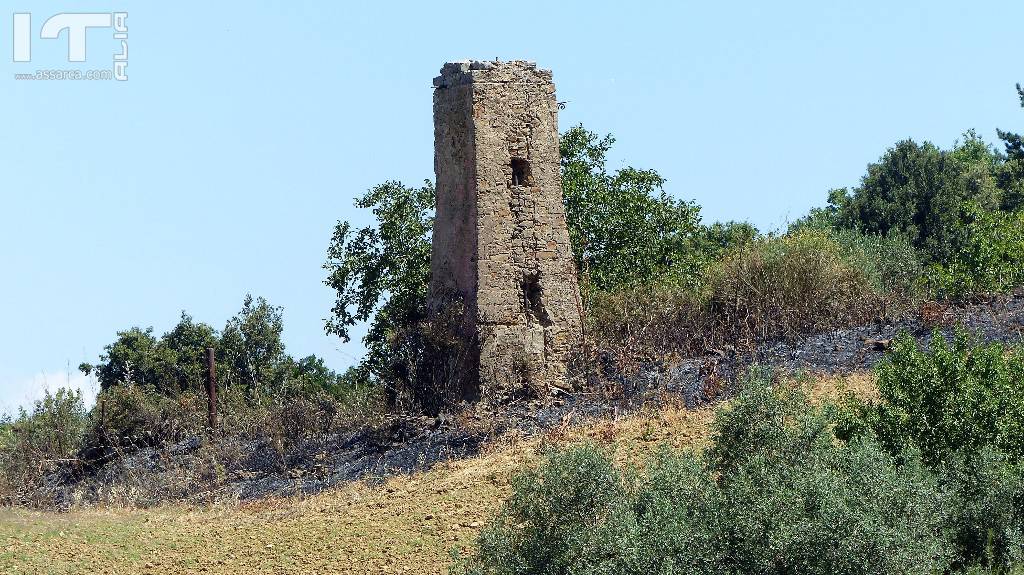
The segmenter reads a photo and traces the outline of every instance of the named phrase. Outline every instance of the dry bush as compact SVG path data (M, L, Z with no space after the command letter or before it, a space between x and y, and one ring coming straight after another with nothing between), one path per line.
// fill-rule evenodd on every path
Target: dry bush
M169 500L213 500L231 492L219 489L233 480L310 466L344 434L384 425L385 414L383 397L371 390L353 389L338 397L326 391L289 395L250 395L240 388L227 388L219 396L219 425L213 432L206 428L206 404L197 405L187 417L202 420L201 429L189 436L134 450L120 449L104 464L74 486L72 504L85 501L117 506L147 506Z
M699 296L691 290L672 286L645 286L612 293L598 293L593 295L588 313L588 342L593 348L615 355L614 359L646 362L674 355L692 355L714 347L713 335L705 329L706 314Z
M765 341L778 340L792 341L803 335L862 323L877 317L884 308L884 298L874 290L869 277L845 258L840 245L830 235L820 232L808 231L782 237L756 241L725 260L713 270L710 280L710 299L708 308L722 340L749 349Z
M125 452L83 479L56 491L47 507L68 508L84 504L101 504L112 507L148 507L171 500L213 501L216 490L231 478L231 470L247 459L248 454L240 442L198 436L178 444L145 449L135 452Z
M79 457L83 465L89 468L96 468L127 453L141 448L158 446L201 433L206 427L206 399L195 392L184 392L172 397L134 385L113 386L101 393L90 416L89 426L84 437Z
M43 399L35 402L31 410L21 410L17 418L13 420L0 421L0 503L5 504L35 505L45 499L45 494L37 494L35 487L43 482L44 478L69 466L77 464L76 453L85 429L87 418L81 393L61 387L54 393L46 392Z
M826 232L808 230L776 238L764 238L746 245L709 268L703 289L692 289L669 285L639 287L614 293L595 294L589 311L590 339L595 348L611 353L623 368L679 356L694 356L707 353L752 352L761 344L779 340L792 341L808 334L861 324L895 312L891 295L876 287L860 262L852 259L836 239Z
M255 474L274 473L311 465L317 456L346 434L385 426L386 415L384 396L372 388L356 386L344 389L250 394L240 387L229 386L221 390L218 400L219 424L215 430L208 429L206 396L198 392L185 392L170 396L133 385L115 386L101 393L95 408L86 416L79 397L43 404L34 412L0 429L0 501L33 507L64 508L86 502L122 506L146 506L169 500L196 499L215 492L231 480Z
M388 407L393 414L422 414L437 415L442 412L456 412L462 399L476 396L480 390L471 387L477 382L471 375L476 372L474 348L477 344L474 334L467 335L463 302L455 295L439 298L444 302L431 311L428 317L395 334L390 343L394 360L387 373L377 381L386 389Z

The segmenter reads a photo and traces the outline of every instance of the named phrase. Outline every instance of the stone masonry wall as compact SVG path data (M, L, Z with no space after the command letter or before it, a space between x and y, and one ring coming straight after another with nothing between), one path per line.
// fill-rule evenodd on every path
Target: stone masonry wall
M447 63L434 81L435 167L437 182L437 205L432 260L431 309L436 310L454 297L463 303L462 335L476 344L465 365L464 391L477 391L486 401L501 401L531 388L542 393L552 386L566 387L566 364L582 340L582 306L562 202L557 107L551 73L527 62L473 62Z

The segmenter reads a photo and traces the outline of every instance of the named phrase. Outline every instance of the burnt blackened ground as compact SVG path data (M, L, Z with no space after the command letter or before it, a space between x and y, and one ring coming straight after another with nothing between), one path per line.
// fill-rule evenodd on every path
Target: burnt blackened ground
M958 330L965 330L984 342L1018 343L1024 338L1024 291L1014 294L963 305L946 307L928 304L917 313L895 322L878 323L813 335L795 343L779 342L764 346L751 355L717 352L703 358L688 359L650 375L651 385L682 396L688 406L694 406L715 398L728 390L729 386L755 366L769 368L776 373L842 375L871 370L882 358L891 341L901 333L908 333L926 346L936 331L949 339Z
M355 479L384 476L428 468L437 462L473 455L488 441L509 431L531 436L575 421L626 414L649 403L677 397L691 407L712 401L728 393L730 386L756 364L784 373L815 373L839 375L870 370L883 356L889 341L904 331L927 343L935 329L949 338L957 328L965 329L984 341L1014 343L1024 338L1024 292L1008 296L951 308L933 306L901 321L868 325L811 336L797 343L776 343L762 347L753 356L719 351L700 358L691 358L668 365L651 365L630 376L620 376L616 393L561 393L543 401L521 402L497 412L478 413L467 425L463 422L416 418L405 420L401 429L385 442L372 441L360 434L353 435L333 449L324 479L300 481L272 476L240 483L238 492L243 498L295 489L301 483L301 490L308 491Z
M395 419L383 428L340 434L289 448L285 454L269 442L231 437L195 437L167 446L146 448L127 453L83 477L68 473L55 474L48 483L47 493L37 493L35 500L53 507L67 509L77 504L98 502L147 506L166 501L207 502L315 493L331 486L362 479L374 480L430 468L438 462L464 458L478 453L481 446L495 434L427 418L410 417Z
M315 493L331 486L357 480L373 480L426 469L445 461L472 456L491 440L512 432L526 437L582 420L622 415L650 404L672 401L694 407L725 397L755 364L783 373L847 374L871 369L883 356L889 342L903 331L926 343L935 329L948 337L958 328L966 329L983 341L1013 343L1024 337L1024 292L1007 296L955 307L926 306L920 313L896 322L874 324L810 336L796 343L780 342L764 346L752 354L716 350L705 356L646 366L626 376L607 360L602 367L604 379L613 382L610 391L560 394L541 400L519 402L498 411L479 410L454 418L400 417L379 429L341 434L289 449L287 456L265 442L226 439L194 438L166 447L145 449L123 456L85 478L53 478L52 501L60 508L79 502L108 501L119 495L139 505L168 500L205 501Z
M981 341L1011 343L1019 342L1024 334L1024 291L1008 296L954 308L936 309L895 324L872 325L809 337L798 345L777 344L763 349L758 359L760 363L778 367L791 371L805 370L836 374L860 371L873 367L884 355L884 344L904 330L926 344L935 330L949 338L958 327L976 335Z

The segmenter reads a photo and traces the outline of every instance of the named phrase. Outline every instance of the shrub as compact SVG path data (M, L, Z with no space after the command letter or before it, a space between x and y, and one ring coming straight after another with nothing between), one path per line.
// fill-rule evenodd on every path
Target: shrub
M496 522L482 532L474 553L462 568L469 573L489 574L638 573L934 573L944 571L955 554L949 539L942 534L941 494L933 474L910 452L895 459L867 437L842 445L831 432L830 412L810 408L798 394L781 394L756 380L731 409L721 411L716 419L716 447L705 456L664 450L640 471L616 469L609 455L589 445L551 454L538 469L526 472L514 482L514 492Z
M514 492L509 501L505 514L494 527L485 531L480 540L482 573L557 573L594 571L600 565L615 562L636 521L628 504L630 485L607 455L591 445L551 454L540 469L525 472L513 480Z
M1024 454L1024 390L1019 383L1024 380L1024 350L1020 345L1008 349L1000 344L982 344L964 331L959 331L949 340L936 331L926 347L905 332L895 339L890 351L877 368L879 400L859 406L858 421L874 433L883 446L895 454L907 449L919 450L927 463L935 465L957 452L973 453L985 446L995 447L1017 460Z
M958 552L956 564L965 567L979 564L1001 573L1014 565L1020 565L1024 557L1024 480L1020 464L1010 462L1006 455L986 446L976 453L959 453L940 464L941 485L946 495L946 522Z
M869 280L873 288L879 293L890 294L904 298L913 298L921 295L924 267L921 254L905 237L894 235L887 236L864 234L851 230L829 230L841 247L844 254L844 259L859 269Z
M884 286L907 290L916 271L913 249L900 240L855 239L824 230L804 229L785 236L755 239L742 244L709 270L705 286L701 291L675 285L642 286L613 293L595 293L589 311L591 340L600 348L614 352L623 364L663 359L673 354L692 355L732 347L751 350L764 343L777 340L793 340L810 333L854 325L904 311ZM872 253L891 255L891 266L871 263Z
M152 389L129 384L113 386L100 393L90 418L88 428L82 442L82 459L91 466L100 465L119 455L137 448L157 446L203 432L206 425L206 399L195 392L187 392L171 396L165 395Z
M22 408L14 421L2 425L3 432L0 436L0 500L8 504L30 504L32 490L45 476L75 459L86 424L86 415L81 392L60 387L55 393L45 392L43 399L36 401L29 412Z
M954 250L947 264L933 264L929 269L928 278L932 292L940 297L961 298L980 293L1003 292L1024 285L1024 211L1013 213L990 212L975 208L970 211L970 223L966 224L967 230L965 240Z
M794 339L803 334L841 327L862 322L877 316L881 302L867 275L847 260L841 245L826 232L807 230L780 237L755 241L724 260L712 270L709 282L711 313L720 323L726 339L750 345L776 339Z
M1024 479L1020 456L1024 455L1024 390L1019 386L1024 376L1024 357L1021 346L1008 348L1000 344L982 344L965 332L957 331L949 341L937 331L926 346L905 333L896 338L890 351L878 367L879 400L866 403L854 400L838 427L840 437L873 437L893 456L911 450L921 453L924 461L936 471L945 502L944 528L952 535L956 551L955 564L963 569L979 565L1000 573L1024 560Z
M947 563L951 550L940 532L941 498L934 478L911 451L894 459L868 437L841 446L832 432L834 416L830 409L813 408L799 391L773 389L762 379L754 379L747 384L733 407L721 410L714 423L714 446L708 454L708 465L716 475L726 503L719 512L730 515L730 538L741 543L730 548L731 572L756 573L914 573L939 571Z
M732 404L719 408L712 427L713 444L707 451L708 459L716 472L733 473L741 466L752 459L763 455L778 459L792 460L801 457L800 453L785 453L786 448L795 447L802 451L805 445L820 449L829 445L819 445L820 442L831 443L829 435L829 419L823 414L809 408L802 393L797 389L772 387L768 382L772 374L754 371ZM792 441L793 435L797 430L805 435L800 441Z

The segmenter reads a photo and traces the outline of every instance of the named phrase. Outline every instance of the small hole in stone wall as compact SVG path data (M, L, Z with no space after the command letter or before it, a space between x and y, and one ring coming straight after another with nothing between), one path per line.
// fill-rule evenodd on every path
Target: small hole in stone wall
M520 158L514 158L511 160L512 176L512 186L524 186L529 185L529 179L530 175L529 170L529 164L527 160Z
M547 326L551 323L544 305L542 297L543 291L537 274L529 274L524 277L523 286L524 304L528 314L543 325Z

